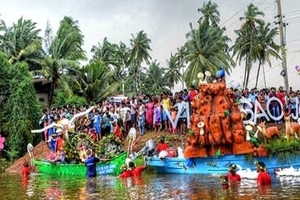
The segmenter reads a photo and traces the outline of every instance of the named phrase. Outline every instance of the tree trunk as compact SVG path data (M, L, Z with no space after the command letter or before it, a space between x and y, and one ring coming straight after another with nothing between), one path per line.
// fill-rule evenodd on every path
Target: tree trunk
M259 76L261 65L261 59L259 59L259 63L257 71L256 79L255 86L257 88Z

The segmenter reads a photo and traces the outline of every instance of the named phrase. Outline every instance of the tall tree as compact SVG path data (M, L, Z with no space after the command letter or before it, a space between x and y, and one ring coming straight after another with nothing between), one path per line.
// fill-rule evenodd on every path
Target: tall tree
M89 101L87 102L92 102L96 103L115 93L119 87L119 83L116 79L113 72L103 61L99 60L94 60L96 61L91 61L88 65L83 68L78 70L74 77L71 77L71 81L74 88L83 96Z
M84 50L82 48L83 42L83 35L79 27L78 21L75 21L70 17L65 16L61 21L59 27L55 36L50 35L52 31L48 25L46 32L45 38L48 45L45 50L46 54L45 58L42 63L45 76L52 79L51 90L50 89L49 100L51 106L53 99L54 91L58 84L59 79L63 79L65 73L69 70L79 68L80 64L79 61L86 59Z
M155 95L163 93L165 91L169 91L172 85L171 84L169 80L165 78L166 70L165 68L161 68L159 62L158 64L156 60L150 64L149 69L146 69L145 78L143 81L142 89L143 93L151 95Z
M11 27L8 27L2 19L0 25L0 50L6 54L8 59L10 63L14 63L20 61L24 61L29 65L29 69L32 70L36 69L40 69L38 62L42 57L42 37L38 36L41 30L36 27L36 23L26 19L22 17L16 22L18 23L13 23Z
M171 54L170 58L171 59L167 60L167 67L165 76L168 81L170 82L171 88L172 89L174 89L174 85L178 83L181 79L182 81L182 75L180 71L180 70L182 66L178 64L176 55Z
M272 66L270 58L271 56L277 58L275 59L280 58L279 52L280 50L280 45L276 44L274 41L275 38L278 34L278 28L270 28L271 24L269 23L266 24L261 22L257 28L257 33L255 39L255 44L253 50L255 57L258 61L259 63L256 76L255 87L257 87L260 73L261 65L265 66L264 65L266 61L270 67ZM264 76L264 81L266 81L266 78ZM266 82L265 83L265 88L266 86Z
M214 26L218 26L218 25L220 21L220 13L218 9L218 5L217 4L210 1L206 2L204 2L202 8L199 8L198 11L202 13L202 15L199 19L200 22L206 23Z
M0 55L0 64L1 68L0 73L0 85L2 89L0 95L1 95L0 102L0 129L2 133L7 139L7 157L11 160L18 158L26 153L28 143L33 143L34 146L41 138L41 134L31 134L30 130L37 128L37 122L40 117L41 110L32 82L32 77L26 64L18 62L14 64L9 63L7 59L2 55Z
M139 32L138 32L136 36L135 37L132 33L132 39L130 39L131 48L130 51L130 63L131 70L133 73L134 78L135 80L137 93L138 92L140 91L140 72L139 68L141 68L141 65L144 61L148 66L150 63L149 59L152 59L149 53L149 51L151 51L150 45L151 41L147 36L147 35L143 30Z
M246 61L245 64L243 88L247 88L248 86L249 78L253 60L255 60L255 55L253 51L254 44L255 40L255 36L257 33L257 27L259 24L263 24L264 23L263 19L258 18L264 16L264 13L257 8L257 7L252 4L249 4L244 14L244 16L239 19L244 22L243 23L241 27L236 33L238 34L238 38L236 39L235 43L232 47L233 51L233 56L236 56L236 59L240 61L244 59ZM244 51L241 54L240 51Z
M222 67L228 74L233 64L233 62L228 52L228 47L227 43L230 39L224 35L224 30L216 26L211 26L206 23L199 23L199 27L196 30L191 27L191 39L186 42L186 54L185 58L187 61L187 68L184 77L185 81L187 85L192 85L196 83L197 79L197 74L200 72L209 71L213 73L220 69Z

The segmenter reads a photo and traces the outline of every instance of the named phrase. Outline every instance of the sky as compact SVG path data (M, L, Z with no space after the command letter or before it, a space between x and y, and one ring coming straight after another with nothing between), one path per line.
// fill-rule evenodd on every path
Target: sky
M177 49L183 45L186 41L185 34L190 30L189 25L191 22L196 28L197 21L201 15L197 10L202 7L204 0L53 0L49 1L45 0L10 0L1 2L0 13L0 19L4 20L8 26L15 22L21 17L33 20L42 31L42 37L48 20L55 34L60 22L64 16L71 16L74 20L78 20L80 28L85 38L84 48L89 58L91 58L90 50L92 46L102 42L106 36L111 43L118 43L121 41L129 46L132 35L136 35L140 30L144 30L151 42L151 57L159 62L162 67L166 67L169 58L171 53L176 53ZM300 64L300 10L297 10L298 0L282 0L282 12L285 17L283 21L289 24L286 27L287 56L288 72L290 85L295 89L300 89L299 81L300 77L295 69L296 65ZM221 16L221 26L225 26L227 30L226 34L234 41L236 37L234 31L240 28L242 22L238 19L243 15L248 4L252 3L265 13L264 21L272 23L275 28L274 18L277 14L277 9L275 0L214 0L213 2L217 3ZM282 68L281 61L273 59L272 62L272 67L265 65L266 82L267 87L283 85L283 78L280 74ZM227 84L231 86L237 86L241 84L243 79L243 63L237 65L226 78ZM254 87L256 75L254 72L250 77L249 88ZM258 88L264 88L263 73L261 73ZM180 90L182 84L178 84L175 89ZM258 66L254 63L253 68ZM279 43L279 36L276 41Z

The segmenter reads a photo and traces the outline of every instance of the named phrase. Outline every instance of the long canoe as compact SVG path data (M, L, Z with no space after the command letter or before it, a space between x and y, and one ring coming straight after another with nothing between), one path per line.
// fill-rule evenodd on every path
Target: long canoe
M44 160L33 160L33 165L36 167L38 172L46 174L60 175L64 175L69 176L69 175L76 176L85 176L86 174L86 167L84 163L76 164L69 164L51 162ZM111 159L104 162L98 162L96 170L98 175L119 175L121 171L121 165L125 163L125 160L127 156L126 152L123 153Z
M195 158L191 159L187 159L183 157L167 157L162 160L156 156L147 158L147 165L156 168L157 173L168 174L223 174L228 172L228 168L230 164L235 164L240 166L244 169L248 169L255 170L256 168L255 161L260 161L265 163L268 170L273 173L276 169L281 168L287 168L291 166L295 168L300 168L300 153L293 156L282 159L277 157L278 156L267 157L247 158L247 155L222 155L217 157Z

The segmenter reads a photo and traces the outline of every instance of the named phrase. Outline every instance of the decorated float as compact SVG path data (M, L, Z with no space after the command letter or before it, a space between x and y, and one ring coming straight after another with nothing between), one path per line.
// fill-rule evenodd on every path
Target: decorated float
M64 148L65 154L65 161L56 161L52 158L50 153L45 159L33 159L32 162L35 167L39 173L56 175L77 176L86 176L86 167L84 163L86 157L85 153L86 149L94 149L95 153L99 156L100 161L97 164L96 170L98 175L119 175L121 172L121 167L125 162L126 157L127 159L127 153L123 151L121 147L115 141L111 135L102 138L99 142L98 146L93 146L92 138L84 133L78 133L75 135L70 134L70 139Z
M284 117L286 131L281 133L276 125L272 126L264 122L256 123L256 118L250 115L264 116L267 111L261 111L260 114L254 114L262 107L256 104L252 110L241 109L241 102L236 98L236 94L230 89L226 87L226 83L223 75L216 74L216 79L210 82L210 73L206 72L205 74L201 73L198 74L199 81L198 94L191 103L192 107L192 112L188 124L190 124L188 132L185 136L185 144L182 157L167 157L163 159L155 156L148 158L147 165L155 168L158 173L189 174L223 174L227 172L229 165L233 163L240 166L248 171L255 170L255 162L260 161L265 163L269 171L280 168L286 168L292 166L296 168L300 168L300 143L298 139L300 135L300 125L296 122L291 122L291 112L282 110L280 118Z
M57 137L61 135L64 140L64 144L60 150L55 147L55 152L50 151L46 157L42 159L32 159L32 163L40 173L56 175L77 176L86 176L86 167L84 163L87 157L86 154L86 150L88 149L95 153L100 160L97 164L96 170L98 175L119 175L121 171L121 166L124 164L128 154L123 150L120 138L116 138L111 134L104 136L98 141L96 141L96 137L92 130L94 129L88 129L84 132L74 132L74 124L80 117L84 117L92 111L94 107L92 107L84 111L73 116L70 120L64 119L65 121L60 124L53 123L41 129L30 131L33 133L40 133L51 128L57 128L56 133L51 135ZM29 150L28 148L29 155L31 155ZM55 142L57 145L57 140Z

